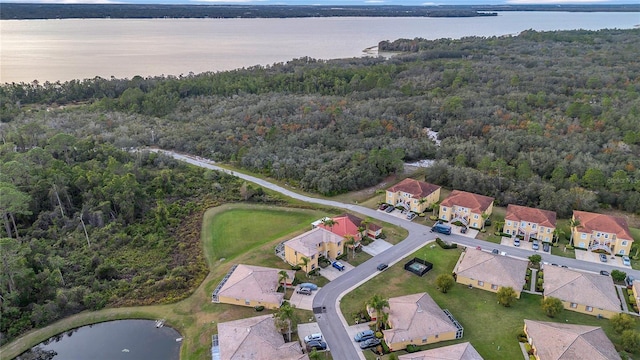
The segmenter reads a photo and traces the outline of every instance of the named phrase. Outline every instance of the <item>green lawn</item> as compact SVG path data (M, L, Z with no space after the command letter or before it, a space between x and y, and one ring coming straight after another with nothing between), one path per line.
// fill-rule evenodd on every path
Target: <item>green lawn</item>
M435 280L439 274L451 272L460 254L460 250L446 250L428 245L356 289L342 298L341 309L349 324L354 324L354 313L363 308L364 304L373 294L378 293L387 298L427 291L442 309L448 309L464 328L464 336L461 340L439 343L422 347L423 350L469 341L485 359L518 359L522 357L516 335L523 329L524 319L564 322L574 324L601 326L614 343L619 342L619 336L614 333L608 320L564 310L555 320L545 316L540 307L541 296L525 294L509 309L498 304L494 293L476 289L471 289L458 284L445 295L436 289ZM404 264L414 257L422 258L434 264L434 268L422 278L403 270ZM635 327L640 331L640 323ZM383 359L389 359L387 354Z

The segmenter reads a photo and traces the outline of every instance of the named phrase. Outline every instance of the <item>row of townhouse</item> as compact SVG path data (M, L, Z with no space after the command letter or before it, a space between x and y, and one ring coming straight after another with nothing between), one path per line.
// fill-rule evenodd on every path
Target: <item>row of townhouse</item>
M573 214L571 224L571 237L573 246L592 251L599 251L617 255L629 255L633 240L625 219L619 217L575 210ZM556 212L512 204L508 204L506 212L503 232L509 235L521 237L525 240L535 239L545 242L552 242L556 231ZM494 198L458 190L453 190L447 197L440 202L438 219L449 222L459 222L467 226L478 229L482 228L486 218L492 214L494 205ZM435 185L412 179L406 179L386 191L386 202L395 206L401 206L408 210L421 213L437 204L440 198L440 187Z

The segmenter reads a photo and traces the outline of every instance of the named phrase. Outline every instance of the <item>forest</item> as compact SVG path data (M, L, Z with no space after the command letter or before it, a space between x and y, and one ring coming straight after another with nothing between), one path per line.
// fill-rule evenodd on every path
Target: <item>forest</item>
M640 213L640 36L640 29L620 30L549 32L526 31L518 36L434 40L407 39L381 43L379 48L403 52L390 58L370 57L326 61L307 58L225 72L128 79L88 79L51 83L13 83L0 86L0 213L0 251L1 339L3 343L30 329L85 309L175 301L188 295L207 274L199 243L199 222L203 208L236 201L278 202L261 190L224 174L192 168L154 153L133 151L141 147L157 147L198 155L282 181L306 191L332 195L365 188L402 171L404 163L425 158L436 162L420 174L430 183L495 197L497 205L516 204L554 210L560 218L569 217L573 209L596 211L606 209ZM438 132L438 144L429 137L429 130Z

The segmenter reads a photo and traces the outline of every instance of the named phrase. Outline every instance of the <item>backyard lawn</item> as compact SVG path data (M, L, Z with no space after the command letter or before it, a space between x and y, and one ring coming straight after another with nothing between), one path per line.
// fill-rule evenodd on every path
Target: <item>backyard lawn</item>
M448 309L464 328L464 336L460 340L438 343L421 347L422 350L449 345L461 342L470 342L485 359L521 359L522 356L516 335L523 329L524 319L564 322L574 324L601 326L614 343L619 343L621 337L614 333L608 320L602 319L565 310L554 319L547 317L542 311L540 306L541 296L525 294L509 309L497 304L496 294L489 292L456 284L446 295L436 289L435 280L439 274L451 273L460 254L460 250L445 250L429 244L345 296L341 302L341 309L349 324L355 323L353 314L364 308L364 302L376 293L388 298L422 292L426 292L444 309ZM414 257L422 258L434 264L434 268L421 278L403 269L404 264ZM372 352L365 352L367 358L376 359ZM389 359L387 355L381 359ZM635 329L640 330L638 324ZM398 352L399 356L405 352Z

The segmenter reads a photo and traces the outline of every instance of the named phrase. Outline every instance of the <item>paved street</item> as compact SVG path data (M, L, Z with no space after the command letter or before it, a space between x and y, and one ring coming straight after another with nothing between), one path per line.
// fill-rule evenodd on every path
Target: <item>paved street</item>
M252 176L233 172L215 165L210 161L191 156L187 156L168 151L150 149L150 151L158 151L197 166L225 172L296 199L304 201L348 210L402 227L408 230L409 234L406 239L332 281L317 292L313 300L313 306L318 324L327 342L331 348L331 352L334 359L364 359L363 354L354 344L347 331L347 324L339 310L339 300L352 289L374 277L378 273L376 266L382 262L392 265L439 235L447 241L470 247L480 246L484 249L495 249L506 252L508 256L512 256L524 259L535 253L529 250L479 240L455 234L449 235L443 235L431 233L429 227L412 222L379 211L351 204L346 204L335 201L315 198L299 194L266 181ZM571 268L595 272L602 270L610 271L617 268L606 263L598 263L588 262L540 253L544 262L567 266ZM640 279L640 271L628 269L626 272Z

